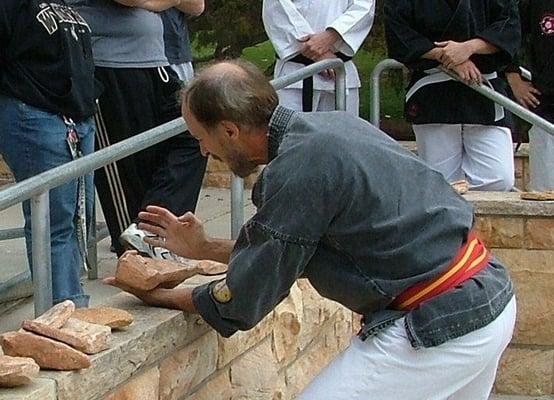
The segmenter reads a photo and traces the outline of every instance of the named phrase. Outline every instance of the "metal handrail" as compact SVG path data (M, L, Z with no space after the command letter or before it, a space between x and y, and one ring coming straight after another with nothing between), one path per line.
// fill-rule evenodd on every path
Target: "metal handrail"
M344 63L341 59L330 59L328 60L323 60L302 68L288 75L272 80L271 83L276 90L283 89L291 84L302 80L328 69L334 69L335 73L335 109L344 111L346 108L346 79ZM244 180L238 177L233 174L231 185L231 238L236 239L244 222Z
M465 84L472 89L496 103L504 107L527 122L539 127L551 135L554 135L554 124L548 121L520 105L520 104L497 92L486 85L480 84L467 84L461 81L458 75L454 72L446 69L441 70L454 79ZM379 77L384 70L392 68L405 68L405 66L397 61L390 59L385 59L377 64L372 72L371 77L370 122L379 128L380 110L380 103Z
M52 290L50 248L49 197L49 190L61 185L68 181L87 174L99 168L116 161L182 133L187 129L185 122L181 117L73 161L62 165L0 190L0 211L29 199L31 200L31 226L33 238L32 245L33 284L35 315L39 315L52 306ZM345 78L344 63L340 60L325 60L303 68L288 76L280 78L271 82L277 90L327 69L334 69L336 74L336 109L345 109ZM240 227L236 228L236 224L243 222L244 190L243 180L233 176L231 217L233 230L237 235ZM4 237L12 238L15 230L11 230Z

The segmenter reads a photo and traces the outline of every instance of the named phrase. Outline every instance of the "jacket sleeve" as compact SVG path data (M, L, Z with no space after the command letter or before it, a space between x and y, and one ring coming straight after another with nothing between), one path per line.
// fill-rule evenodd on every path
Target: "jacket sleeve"
M529 0L519 0L518 5L520 18L522 41L522 45L520 49L516 52L512 59L511 63L507 66L506 71L509 72L520 72L519 67L523 65L523 56L527 42L528 37L530 33L529 8Z
M505 65L509 63L520 48L521 44L521 28L518 8L516 0L490 0L491 23L484 29L480 32L478 32L476 36L492 44L500 49L500 52L495 55L498 60L497 65Z
M300 51L299 39L315 32L306 20L300 13L291 0L264 0L262 6L262 18L265 30L279 58L286 60L292 58L297 55Z
M326 28L332 28L340 34L342 40L335 44L335 51L339 51L348 56L352 57L359 49L370 31L373 24L375 9L375 0L354 0L350 6Z
M337 194L330 190L330 185L325 183L319 170L310 169L299 157L294 158L280 166L280 173L267 172L268 168L273 169L274 165L269 165L264 173L264 180L269 183L263 185L261 201L257 212L242 229L230 259L228 274L225 280L196 288L193 293L193 301L202 318L222 335L226 337L230 336L238 330L247 330L254 326L287 296L292 285L302 274L313 256L322 237L328 230L335 212ZM290 175L290 165L297 165L296 172Z
M384 10L385 18L385 35L388 53L389 57L393 58L411 68L420 68L422 69L434 67L438 65L436 61L421 59L423 55L435 47L433 42L415 29L412 14L414 11L412 7L412 2L408 0L385 0Z

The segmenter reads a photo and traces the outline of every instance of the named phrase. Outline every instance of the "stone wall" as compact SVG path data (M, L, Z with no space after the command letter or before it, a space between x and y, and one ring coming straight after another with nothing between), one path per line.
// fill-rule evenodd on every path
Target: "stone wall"
M469 193L466 197L476 205L477 219L477 228L486 244L493 252L509 269L514 282L518 305L518 315L515 335L501 362L495 388L498 393L536 396L554 394L554 202L533 202L521 200L516 193Z
M230 188L231 176L229 170L225 164L210 157L208 163L204 181L204 186L224 188ZM522 190L527 190L527 183L529 182L528 151L528 144L522 144L519 150L514 154L514 160L516 187ZM415 142L408 141L406 142L400 142L404 147L413 152L416 153L417 151ZM245 179L245 186L250 187L256 178L257 174L254 174Z
M210 158L208 162L207 168L203 183L203 186L225 188L230 188L231 184L231 175L227 166L223 163L212 158ZM516 187L525 191L527 185L529 172L528 169L528 145L524 143L516 154L514 159L515 163ZM13 182L13 178L7 166L0 155L0 187L5 184ZM257 174L253 174L245 179L245 187L251 187L256 178ZM407 148L412 151L416 152L415 142L400 142Z
M238 333L228 339L223 338L205 324L198 316L186 315L176 311L142 306L130 295L120 294L111 299L108 304L129 310L135 317L135 322L125 330L114 333L114 340L110 349L92 357L92 367L78 372L41 371L40 376L32 385L18 389L0 390L0 400L38 399L43 400L90 400L94 399L113 400L237 400L241 399L270 400L294 399L310 380L342 350L347 346L357 326L351 312L335 303L321 298L306 280L301 280L292 287L290 295L276 309L251 331Z

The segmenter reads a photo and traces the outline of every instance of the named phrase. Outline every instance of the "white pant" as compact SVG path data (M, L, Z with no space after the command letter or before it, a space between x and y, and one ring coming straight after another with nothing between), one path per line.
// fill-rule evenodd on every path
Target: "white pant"
M302 89L288 88L290 89L283 89L278 91L279 100L279 104L290 109L298 111L302 111ZM335 91L330 91L314 90L313 97L313 111L330 111L335 110ZM359 116L359 92L358 88L348 88L346 95L346 111L356 116Z
M464 179L468 181L470 188L477 190L500 191L508 191L512 189L514 184L514 171L513 148L511 133L509 129L504 127L462 124L424 124L412 126L416 137L418 155L432 168L442 173L449 182Z
M539 127L534 126L529 130L530 168L530 189L541 191L548 190L554 190L554 136L549 134Z
M358 337L354 337L350 346L319 374L298 398L300 400L467 400L487 400L493 385L499 360L502 353L510 342L515 324L516 308L514 297L497 319L485 327L435 347L415 349L411 346L404 326L404 318L398 320L395 324L363 342Z

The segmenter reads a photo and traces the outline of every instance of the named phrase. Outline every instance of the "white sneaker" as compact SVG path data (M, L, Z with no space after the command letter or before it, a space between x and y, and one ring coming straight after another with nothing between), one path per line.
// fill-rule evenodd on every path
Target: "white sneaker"
M185 263L187 259L179 256L164 248L153 246L145 242L143 238L150 237L156 237L156 235L150 232L142 230L137 227L136 223L132 223L119 237L119 241L124 248L128 250L136 250L141 254L150 258L173 261L181 263Z

